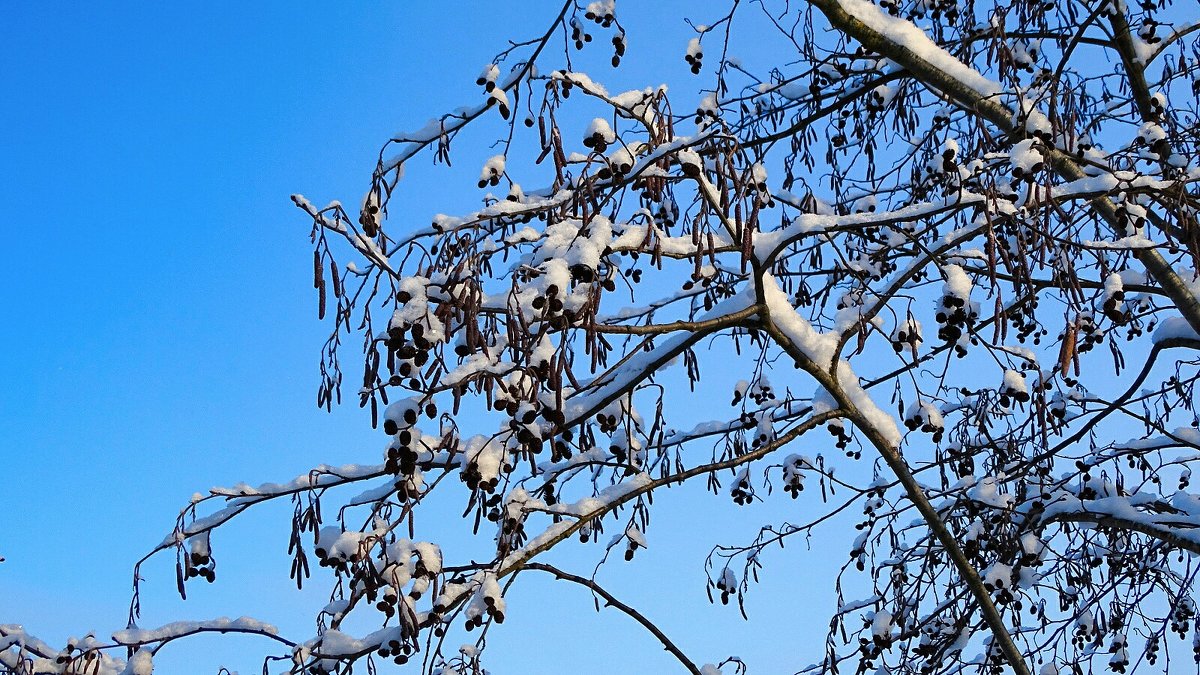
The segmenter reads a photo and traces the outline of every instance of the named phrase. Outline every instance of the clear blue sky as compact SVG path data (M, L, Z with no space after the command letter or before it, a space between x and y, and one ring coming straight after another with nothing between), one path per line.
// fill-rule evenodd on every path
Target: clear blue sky
M530 37L546 24L555 2L492 4L413 1L356 5L312 2L8 3L0 13L7 30L0 47L0 81L6 102L0 109L0 193L9 220L0 283L5 300L0 397L0 556L0 623L18 622L55 643L93 628L104 635L124 625L132 563L171 530L174 516L192 493L215 485L288 479L318 463L380 462L381 437L353 405L327 415L314 408L317 354L328 329L316 321L306 218L287 200L292 192L353 203L362 193L379 146L387 135L476 99L474 76L508 38ZM787 596L802 604L758 614L777 621L752 629L704 602L701 559L717 538L690 543L651 532L652 550L611 576L615 588L667 626L701 663L740 653L765 673L795 668L816 657L830 598L798 564L840 564L843 547L826 556L793 557L775 569L773 585L753 595L767 605ZM307 636L328 577L314 579L318 593L287 592L285 508L250 515L215 540L221 578L183 605L175 599L169 557L147 568L144 626L172 620L248 614L281 624L292 636ZM508 624L491 647L496 672L517 672L518 659L531 656L528 630L547 650L526 672L605 672L622 664L640 671L672 663L614 612L596 617L584 592L519 581ZM630 52L619 79L640 87L687 75L682 56L687 31L677 12L627 2L626 15L659 10L670 22L633 15ZM164 650L159 672L215 672L219 664L254 673L270 645L253 639L220 637ZM726 498L704 500L668 493L660 523L712 514L700 529L733 526L743 541L767 518L734 510ZM441 199L438 175L423 158L410 169L405 184L416 223L439 211L469 210L472 204ZM579 659L556 640L583 637ZM637 70L638 63L660 65L670 58L666 75ZM587 573L599 552L592 550L574 570ZM540 616L557 617L551 637Z

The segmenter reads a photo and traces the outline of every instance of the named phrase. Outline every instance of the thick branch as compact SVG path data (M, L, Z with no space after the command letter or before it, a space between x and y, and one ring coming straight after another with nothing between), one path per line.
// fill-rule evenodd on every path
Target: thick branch
M768 315L764 320L767 331L793 358L823 386L836 401L849 420L865 435L896 476L910 500L916 507L931 530L951 559L962 580L970 590L981 610L994 638L1017 675L1030 675L1029 668L995 605L978 572L968 559L936 509L930 502L897 447L868 419L864 412L846 393L838 380L836 363L833 372L822 371L785 335Z

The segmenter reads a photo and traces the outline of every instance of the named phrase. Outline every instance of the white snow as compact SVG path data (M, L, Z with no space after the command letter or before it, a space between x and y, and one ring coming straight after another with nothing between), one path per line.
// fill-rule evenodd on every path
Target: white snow
M1006 369L1003 378L1002 390L1008 393L1028 393L1028 389L1025 376L1021 372L1011 369Z
M278 629L273 625L248 617L233 619L221 618L204 621L183 621L166 624L155 629L143 629L131 628L114 632L112 636L115 642L122 645L136 646L165 641L200 632L237 632L260 633L270 635L278 635Z
M888 638L891 636L893 624L893 617L892 613L886 610L880 610L875 612L871 620L871 633L877 638Z
M614 131L606 120L602 118L594 118L589 125L585 134L586 137L596 137L608 144L613 144L616 140L616 135Z
M153 652L147 649L141 648L136 651L127 663L122 675L152 675L153 669Z
M889 16L877 6L865 0L838 0L838 4L848 13L892 42L902 45L933 66L985 97L994 96L1002 92L1001 86L955 58L935 43L919 28L908 20Z
M1153 335L1153 341L1158 342L1175 339L1184 339L1200 341L1200 337L1187 320L1181 316L1173 316L1162 320Z
M1009 588L1012 584L1012 568L1005 564L997 562L988 567L983 574L983 582L988 585L994 588Z
M506 168L506 159L504 155L495 155L488 159L484 164L481 170L479 180L483 182L497 178L505 172Z
M792 305L790 297L782 291L777 281L769 274L764 274L761 283L764 300L771 315L771 320L798 350L823 369L831 367L837 344L837 337L833 334L823 334L814 329L810 322L799 315Z
M1121 274L1114 272L1108 275L1104 281L1104 291L1106 299L1113 297L1116 294L1123 291L1124 285Z
M969 277L959 265L946 265L942 267L942 271L945 277L945 282L943 286L943 294L954 297L964 300L969 300L973 284Z

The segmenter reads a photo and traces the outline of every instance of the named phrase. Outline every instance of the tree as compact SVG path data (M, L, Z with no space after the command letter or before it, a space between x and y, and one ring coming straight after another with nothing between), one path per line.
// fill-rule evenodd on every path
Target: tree
M543 562L550 548L602 541L629 561L647 544L655 492L688 481L704 482L733 508L756 500L796 499L801 522L765 525L754 541L717 545L706 563L712 597L739 603L765 568L763 551L786 540L822 536L827 523L853 524L857 533L837 585L854 593L833 610L824 650L795 664L801 672L1040 673L1174 669L1200 654L1194 587L1200 542L1200 496L1188 490L1200 440L1193 397L1200 361L1197 99L1200 95L1199 25L1163 0L997 4L928 0L736 2L696 29L683 57L698 77L699 106L677 114L664 86L613 94L571 65L577 49L622 63L628 38L611 0L567 2L538 37L509 45L478 77L479 101L385 143L359 210L293 197L313 223L314 287L334 327L322 353L318 406L341 402L344 342L360 343L364 369L356 397L389 439L383 462L348 469L321 467L288 483L215 492L185 507L174 533L151 553L176 554L180 589L214 574L209 534L256 504L291 498L292 578L335 580L313 637L293 641L250 619L137 629L137 588L126 631L59 650L11 626L0 627L0 672L148 672L155 648L202 631L250 631L279 641L290 672L345 673L390 661L442 674L481 672L480 652L443 650L447 635L504 622L510 580L535 571L581 586L643 626L692 674L746 670L738 659L699 665L628 598L617 598L595 580ZM403 171L424 153L450 164L454 142L471 124L500 140L478 177L484 208L414 228L397 190ZM433 494L451 493L467 509L462 523L491 547L487 560L442 556L436 529L412 523ZM762 71L726 55L747 13L770 26L774 62ZM356 635L347 627L364 615L384 627ZM581 138L565 121L592 117Z

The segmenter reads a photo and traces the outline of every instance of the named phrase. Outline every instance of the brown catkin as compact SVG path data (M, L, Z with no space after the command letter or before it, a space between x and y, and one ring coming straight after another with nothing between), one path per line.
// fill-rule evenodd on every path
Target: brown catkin
M330 268L330 273L333 283L333 288L335 297L342 298L342 286L340 276L337 269L336 264L332 259L329 264Z
M1076 336L1076 326L1068 323L1064 336L1060 352L1059 363L1061 375L1065 377L1068 375L1071 364L1075 358Z
M314 249L314 288L319 289L323 283L323 266L321 261L320 252Z

